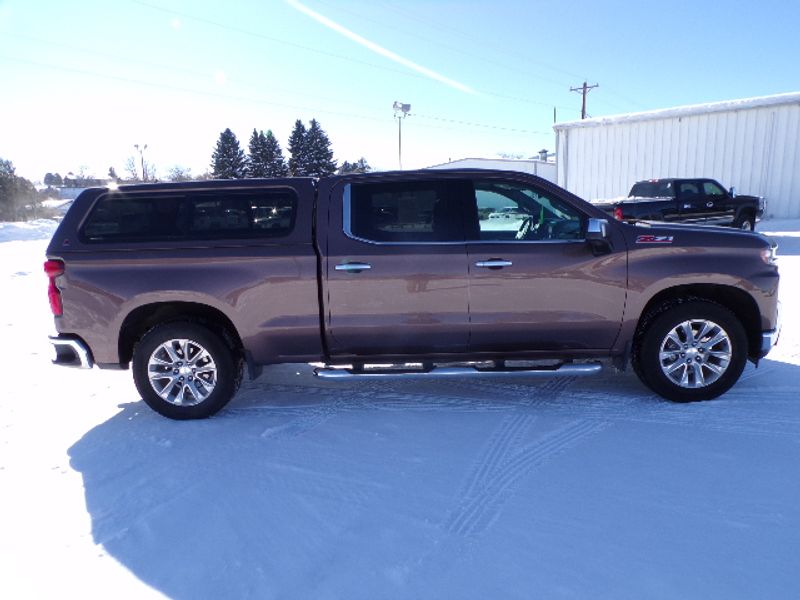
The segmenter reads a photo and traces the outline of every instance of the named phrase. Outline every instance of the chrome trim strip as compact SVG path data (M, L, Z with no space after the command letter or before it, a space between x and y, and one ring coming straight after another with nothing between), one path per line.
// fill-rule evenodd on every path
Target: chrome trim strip
M599 363L582 363L580 364L567 364L554 369L538 369L505 371L501 370L478 370L472 367L439 367L423 372L406 371L388 372L354 372L341 368L318 368L314 369L314 375L323 379L346 380L363 378L386 379L407 379L433 377L488 376L509 377L521 377L584 376L599 373L603 366Z
M76 339L64 338L56 336L49 336L50 343L56 348L60 346L65 346L71 349L75 354L79 361L79 368L91 369L94 364L87 346L82 342ZM52 363L62 366L77 366L63 363L59 363L56 358Z

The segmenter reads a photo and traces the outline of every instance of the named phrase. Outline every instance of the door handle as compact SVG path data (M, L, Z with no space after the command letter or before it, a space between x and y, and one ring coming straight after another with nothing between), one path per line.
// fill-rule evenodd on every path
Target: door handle
M475 263L475 266L481 268L499 269L505 267L509 267L513 265L512 261L505 260L501 259L492 259L485 261L479 261Z
M371 269L371 265L366 263L354 262L350 262L346 263L342 263L335 266L335 271L342 271L355 273L359 273L365 270Z

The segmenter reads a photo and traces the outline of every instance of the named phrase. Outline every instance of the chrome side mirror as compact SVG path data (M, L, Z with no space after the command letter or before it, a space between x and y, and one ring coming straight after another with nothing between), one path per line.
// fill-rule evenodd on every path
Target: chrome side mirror
M605 254L610 252L612 248L608 232L608 219L590 218L587 223L586 238L595 255Z
M735 197L736 195L736 190L735 186L733 186L730 188L730 192L729 192L731 197Z

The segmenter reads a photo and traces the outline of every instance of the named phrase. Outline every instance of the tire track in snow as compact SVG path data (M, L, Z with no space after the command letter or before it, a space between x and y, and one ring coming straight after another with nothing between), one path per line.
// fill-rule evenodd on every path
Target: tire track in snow
M608 424L601 422L574 421L562 428L544 437L539 441L516 452L509 452L510 444L503 444L505 451L500 451L505 460L496 460L493 456L498 448L491 446L486 454L486 462L482 464L471 483L466 486L460 495L462 500L458 507L446 518L444 528L447 533L462 537L473 537L482 533L496 520L504 503L517 484L533 470L574 446L583 439L589 437L605 428Z

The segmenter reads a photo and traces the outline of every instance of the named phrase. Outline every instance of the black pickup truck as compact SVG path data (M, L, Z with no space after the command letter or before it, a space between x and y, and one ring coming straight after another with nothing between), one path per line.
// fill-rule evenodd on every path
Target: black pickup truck
M729 226L752 232L765 211L765 200L761 197L735 194L733 188L729 191L713 179L685 179L669 178L641 181L634 184L627 199L619 201L596 203L597 207L612 215L618 220L630 222L643 221L683 222L697 224Z

